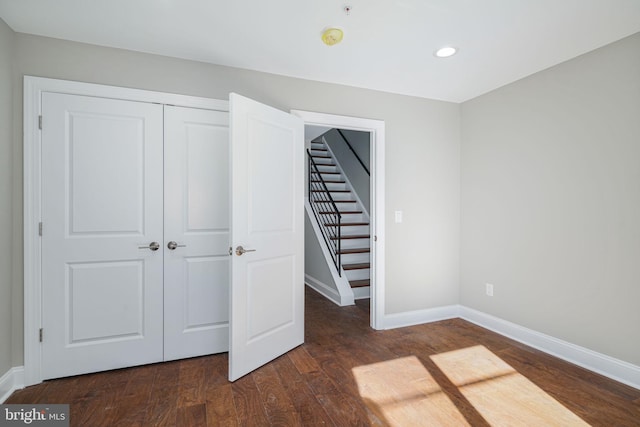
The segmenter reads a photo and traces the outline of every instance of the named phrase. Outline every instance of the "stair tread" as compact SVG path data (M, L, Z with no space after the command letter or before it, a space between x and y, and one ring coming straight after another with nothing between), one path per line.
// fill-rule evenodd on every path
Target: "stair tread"
M344 203L356 203L356 201L354 200L335 200L333 201L337 204ZM312 202L317 203L329 203L329 201L325 200L315 200Z
M366 235L341 235L340 239L370 239L370 235L368 234ZM337 237L332 237L329 239L333 240L337 240Z
M327 180L311 180L311 182L322 182L336 184L345 184L346 182L347 181Z
M354 288L361 287L370 286L370 279L363 279L361 280L357 280L349 281L351 287Z
M315 158L326 159L330 159L333 157L331 156L314 155L310 156L315 159Z
M353 264L343 264L342 267L345 270L367 269L370 268L370 263L355 263Z
M342 215L357 214L361 214L364 212L360 211L340 211L338 212ZM320 211L317 213L322 214L335 214L335 212L333 211Z
M334 190L327 190L331 193L337 192L335 193L350 193L351 191L352 190L340 189L336 189ZM311 190L311 192L322 192L326 193L327 192L326 190Z
M369 222L341 222L340 226L368 226L369 224ZM324 223L325 226L334 226L339 225L336 223Z
M353 254L366 253L370 252L370 248L351 248L349 249L341 249L340 254Z
M341 175L341 172L333 171L320 171L318 172L322 175L326 174L337 175Z

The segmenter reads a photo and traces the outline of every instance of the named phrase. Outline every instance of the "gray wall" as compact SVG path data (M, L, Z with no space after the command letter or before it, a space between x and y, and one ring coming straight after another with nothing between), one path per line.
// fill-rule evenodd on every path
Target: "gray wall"
M13 41L14 33L0 18L0 235L11 240L12 232L12 153L13 149L12 140L12 126L13 122L12 105L12 77ZM14 364L12 358L12 320L11 316L12 280L12 263L13 251L11 245L0 245L0 377L9 369L22 363Z
M462 184L461 303L465 305L550 335L640 366L640 147L640 33L465 103L462 108ZM495 284L495 297L484 296L486 282Z
M378 242L386 247L386 313L395 313L458 303L459 275L459 197L460 105L304 80L232 68L16 33L15 39L14 116L14 140L13 199L14 229L12 243L15 291L12 331L18 342L14 345L14 366L22 363L22 265L22 76L27 75L82 81L224 99L232 90L284 110L296 109L383 120L386 124L386 242ZM405 210L404 224L392 224L393 210Z
M349 130L343 129L342 131L345 136L352 146L368 170L371 170L370 161L370 134L367 132L358 131L354 130Z
M332 129L324 135L325 140L331 149L346 176L353 187L353 189L360 199L368 213L371 213L370 206L370 177L357 159L355 154L351 151L336 129ZM351 131L343 131L345 136L356 152L367 166L369 162L370 140L370 134L367 132ZM361 146L366 145L366 149Z

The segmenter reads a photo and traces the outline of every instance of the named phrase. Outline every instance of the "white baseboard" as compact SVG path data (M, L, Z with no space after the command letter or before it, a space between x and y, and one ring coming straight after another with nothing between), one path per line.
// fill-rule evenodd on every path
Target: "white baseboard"
M390 329L426 323L458 317L556 357L640 390L640 367L559 339L470 308L459 305L451 305L388 315L384 316L382 323L383 329Z
M0 404L4 403L4 402L14 391L19 389L24 388L24 366L14 367L10 369L5 374L0 377Z
M640 367L550 336L473 309L463 306L459 306L459 316L463 319L532 347L549 354L640 390Z
M452 305L450 306L445 306L428 309L412 311L394 314L386 314L382 320L382 329L391 329L427 323L459 317L458 313L459 305Z
M344 298L339 294L337 290L314 278L306 274L305 275L305 284L311 288L339 306L345 306L354 304L353 300L349 301Z

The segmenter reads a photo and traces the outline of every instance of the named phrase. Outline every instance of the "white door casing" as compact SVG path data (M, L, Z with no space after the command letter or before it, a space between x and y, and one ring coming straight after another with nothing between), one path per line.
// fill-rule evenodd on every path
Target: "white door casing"
M165 106L164 190L165 194L164 225L165 238L163 249L165 254L164 271L164 361L229 351L229 238L229 151L228 112L223 112L171 106Z
M47 334L42 346L42 379L59 377L160 361L163 353L162 306L162 250L149 250L150 242L163 242L162 205L162 106L158 105L44 92L42 96L42 215L45 232L42 238L42 324Z
M370 200L370 222L371 238L370 242L372 267L371 271L370 326L375 329L386 329L385 314L385 202L385 122L381 120L361 118L298 110L292 110L291 113L302 119L306 125L310 125L328 128L334 128L347 129L365 132L369 132L371 136L370 145L370 163L371 177Z
M304 127L301 119L233 93L230 96L231 167L232 193L231 209L233 245L232 267L229 378L232 382L304 342L304 171ZM247 252L241 255L234 253L241 245Z

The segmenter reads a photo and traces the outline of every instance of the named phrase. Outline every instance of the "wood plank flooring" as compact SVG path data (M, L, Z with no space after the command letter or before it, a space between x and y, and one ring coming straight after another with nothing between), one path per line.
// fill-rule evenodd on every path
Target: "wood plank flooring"
M640 391L577 367L459 319L385 331L370 330L368 301L358 301L356 306L339 308L307 288L306 297L306 331L305 344L233 383L227 381L228 357L224 354L53 380L17 391L5 403L70 403L72 426L132 426L398 426L441 425L448 426L547 425L640 426Z

